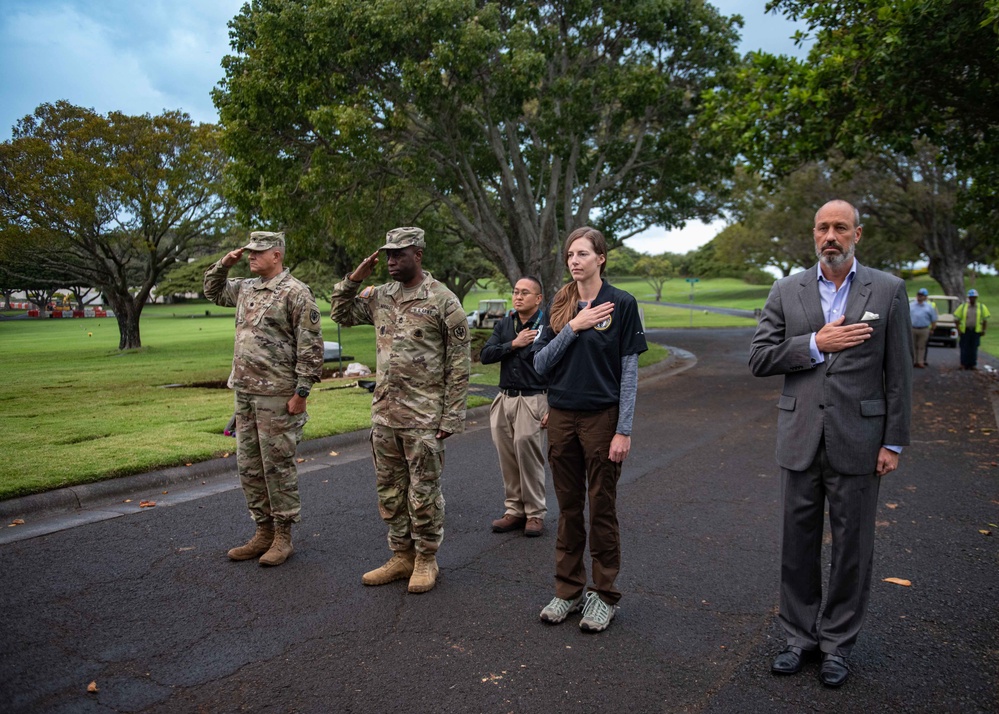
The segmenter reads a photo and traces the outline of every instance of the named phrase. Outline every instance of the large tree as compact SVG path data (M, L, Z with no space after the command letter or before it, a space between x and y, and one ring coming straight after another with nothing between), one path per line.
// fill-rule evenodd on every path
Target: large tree
M744 148L755 163L786 173L803 157L822 159L830 147L865 153L873 136L879 145L905 153L917 138L941 147L945 159L963 173L989 185L996 173L994 157L999 141L999 4L994 0L827 0L771 0L766 7L807 25L800 37L815 40L806 61L763 53L754 54L742 74L731 109L737 110L719 119L733 122L747 137Z
M711 129L731 138L755 169L770 177L788 175L808 161L825 160L838 151L849 158L886 157L921 166L959 188L959 202L944 215L940 210L948 200L935 200L919 220L925 235L919 239L938 280L953 291L965 265L954 265L978 250L976 237L971 251L965 243L974 225L993 221L999 212L999 168L994 158L999 148L999 3L993 0L831 0L822 3L803 0L772 0L767 6L807 25L801 36L815 40L806 61L756 52L729 88L714 95L708 113ZM928 146L934 146L935 169L925 162Z
M234 54L224 60L226 76L215 97L231 156L232 198L244 213L318 235L370 245L386 193L415 190L449 210L459 235L474 242L511 282L524 273L539 274L549 291L561 283L560 240L571 229L588 222L602 228L615 244L655 223L669 227L713 213L712 190L730 163L726 148L695 128L701 92L736 62L737 20L725 18L706 2L484 0L420 3L403 0L252 0L230 24Z
M120 334L119 349L140 348L139 317L152 289L164 273L207 237L227 210L219 189L225 160L214 125L194 124L186 114L171 111L159 116L130 116L114 112L106 116L63 102L42 105L17 123L12 140L0 144L0 250L19 251L37 263L75 278L72 283L96 287L115 312Z

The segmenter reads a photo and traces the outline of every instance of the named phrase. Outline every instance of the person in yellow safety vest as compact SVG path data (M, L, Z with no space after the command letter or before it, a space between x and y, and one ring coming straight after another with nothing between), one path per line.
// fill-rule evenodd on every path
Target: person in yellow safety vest
M977 366L977 356L981 337L986 334L987 321L990 316L988 308L983 304L978 303L978 291L971 288L967 293L968 301L958 306L954 313L960 340L960 362L963 369L974 370Z

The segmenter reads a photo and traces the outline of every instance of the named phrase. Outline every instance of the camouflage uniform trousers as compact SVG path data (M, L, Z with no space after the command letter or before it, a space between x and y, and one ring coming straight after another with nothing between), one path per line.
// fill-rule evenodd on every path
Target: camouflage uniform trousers
M401 429L374 424L371 433L371 439L380 515L389 526L388 541L391 551L409 550L414 544L418 553L435 554L443 538L445 505L440 483L444 462L444 442L436 438L437 429Z
M237 454L237 463L240 480L250 514L256 523L300 523L300 499L295 455L298 444L301 440L303 428L309 417L306 412L292 416L287 410L288 396L270 396L249 394L237 391L235 397Z

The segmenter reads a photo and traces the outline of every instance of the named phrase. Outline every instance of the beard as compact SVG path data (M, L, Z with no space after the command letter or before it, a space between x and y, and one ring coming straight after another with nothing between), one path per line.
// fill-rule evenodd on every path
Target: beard
M826 255L822 248L816 247L816 255L821 263L831 268L837 268L848 263L853 259L855 252L855 244L851 244L849 248L844 252L840 252L832 255Z

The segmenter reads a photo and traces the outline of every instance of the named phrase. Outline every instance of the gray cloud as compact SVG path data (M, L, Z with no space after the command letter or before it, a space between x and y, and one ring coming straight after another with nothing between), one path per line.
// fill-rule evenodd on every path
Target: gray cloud
M227 22L238 13L245 0L4 0L4 10L0 15L0 62L5 75L0 92L0 140L9 139L11 126L42 103L63 99L105 113L116 110L131 114L157 114L168 109L183 109L197 121L212 122L218 118L209 93L222 77L220 61L229 51ZM795 27L781 16L764 14L766 0L715 0L714 4L725 14L742 14L745 20L741 49L745 52L761 48L776 53L801 54L789 38Z
M166 0L135 2L131 0L62 0L9 0L0 20L0 59L6 75L0 105L0 139L9 138L11 125L42 103L63 99L104 113L117 110L132 114L159 113L166 109L182 109L197 121L215 121L217 117L209 92L222 77L221 57L229 51L227 22L238 12L244 0Z

